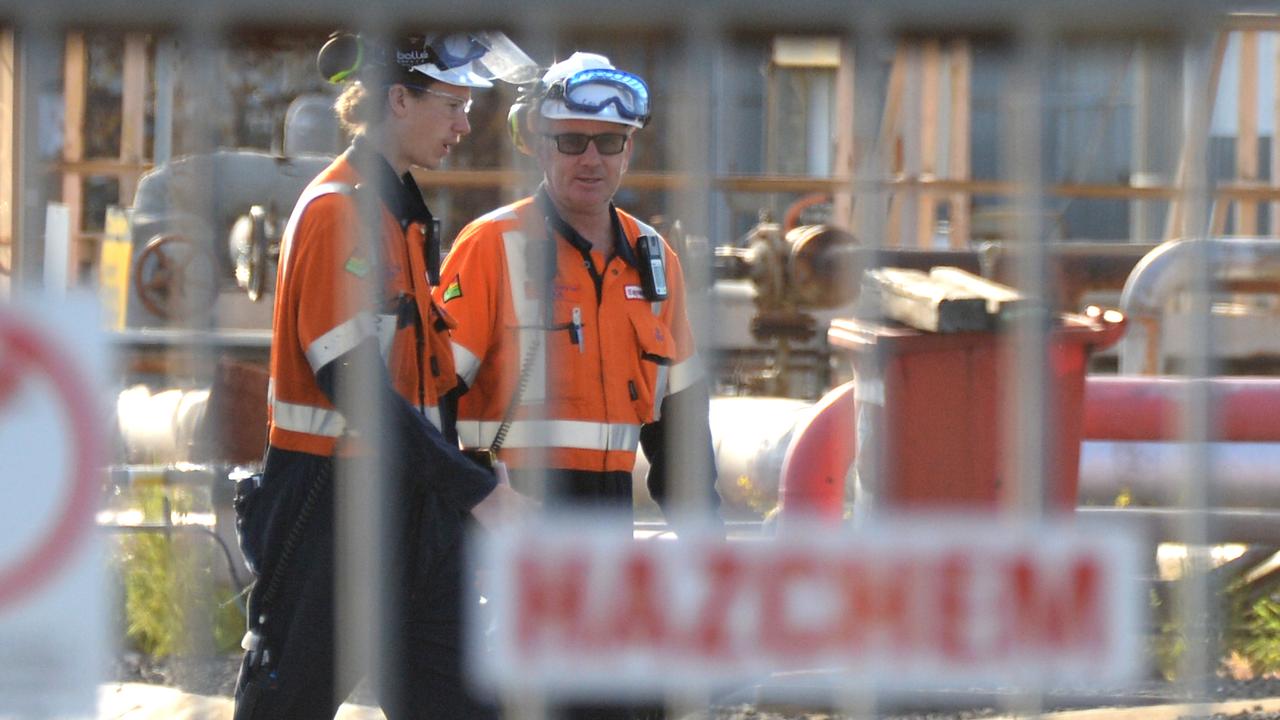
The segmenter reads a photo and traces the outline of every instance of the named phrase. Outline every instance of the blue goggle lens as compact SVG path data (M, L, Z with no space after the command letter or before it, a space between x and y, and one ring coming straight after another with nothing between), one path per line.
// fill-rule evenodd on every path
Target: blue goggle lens
M437 64L444 70L452 69L466 64L482 57L488 52L488 48L473 37L467 36L453 35L433 41L429 46L438 60Z
M639 120L647 118L650 112L649 92L646 83L636 75L616 69L598 68L580 71L564 81L562 100L568 108L581 112L598 113L612 104L621 117ZM604 85L615 91L606 98L592 98L586 91L587 87Z

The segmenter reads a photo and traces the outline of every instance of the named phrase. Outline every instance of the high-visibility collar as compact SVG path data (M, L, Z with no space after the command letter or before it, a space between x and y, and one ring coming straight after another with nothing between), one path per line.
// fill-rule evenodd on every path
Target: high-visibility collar
M544 181L535 192L535 203L546 219L549 226L579 252L588 258L592 248L591 243L561 217L548 193ZM624 231L615 205L610 201L608 208L610 214L613 238L613 252L631 267L638 267L638 259Z
M424 201L421 191L409 171L398 177L388 161L372 147L371 141L362 136L357 136L353 141L349 150L351 161L367 183L371 183L376 189L382 202L399 223L402 229L415 222L423 223L425 227L430 227L434 218Z

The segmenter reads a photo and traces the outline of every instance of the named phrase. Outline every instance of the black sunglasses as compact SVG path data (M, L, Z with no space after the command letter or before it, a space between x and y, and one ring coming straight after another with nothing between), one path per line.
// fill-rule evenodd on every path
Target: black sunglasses
M574 156L584 154L590 142L594 141L598 152L602 155L615 155L621 153L624 149L629 136L622 133L606 133L591 135L580 133L564 133L560 134L544 134L543 137L554 139L557 150L562 154Z

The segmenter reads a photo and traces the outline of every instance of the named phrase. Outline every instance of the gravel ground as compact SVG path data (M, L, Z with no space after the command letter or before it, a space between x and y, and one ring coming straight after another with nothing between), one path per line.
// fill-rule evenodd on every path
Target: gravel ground
M234 655L199 658L173 658L157 660L138 653L124 653L113 660L109 678L118 682L138 682L176 687L192 694L231 696L241 656ZM967 709L960 709L956 694L921 695L912 705L882 706L883 720L974 720L998 714L999 699L991 694L971 697ZM1184 702L1190 699L1180 687L1161 682L1151 682L1142 687L1130 689L1122 695L1101 693L1094 695L1049 695L1044 702L1046 710L1079 709L1120 705L1132 706ZM709 720L844 720L847 716L842 713L809 709L767 700L763 703L731 702L704 716ZM1205 700L1212 701L1280 697L1280 678L1238 680L1216 677L1207 687ZM1242 712L1228 715L1201 716L1194 720L1280 720L1280 713ZM361 686L353 694L351 702L369 705L377 704L374 694Z

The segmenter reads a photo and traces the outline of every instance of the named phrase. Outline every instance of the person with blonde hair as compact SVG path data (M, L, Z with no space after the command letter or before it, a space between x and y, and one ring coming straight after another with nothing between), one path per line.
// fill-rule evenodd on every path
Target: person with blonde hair
M236 694L235 719L331 718L355 681L335 673L335 538L335 499L378 479L336 474L335 465L342 457L368 455L373 447L386 448L384 488L389 496L384 560L388 579L381 591L388 618L378 639L390 666L381 674L380 701L388 718L493 718L494 708L470 695L461 675L461 615L466 582L461 557L461 536L470 516L485 524L499 522L525 501L459 453L448 398L457 383L449 334L453 322L430 295L438 279L438 227L410 173L412 167L436 169L470 131L471 91L492 86L496 68L519 66L522 53L499 33L400 37L391 42L337 34L321 49L317 65L329 81L350 83L335 103L339 119L352 138L351 146L309 184L293 210L282 239L275 297L269 407L269 443L262 473L240 487L236 501L241 544L257 578L248 600L249 626ZM347 403L355 392L376 398L380 410L381 444L363 436ZM367 368L377 368L373 388L363 388ZM358 484L335 493L336 482Z

